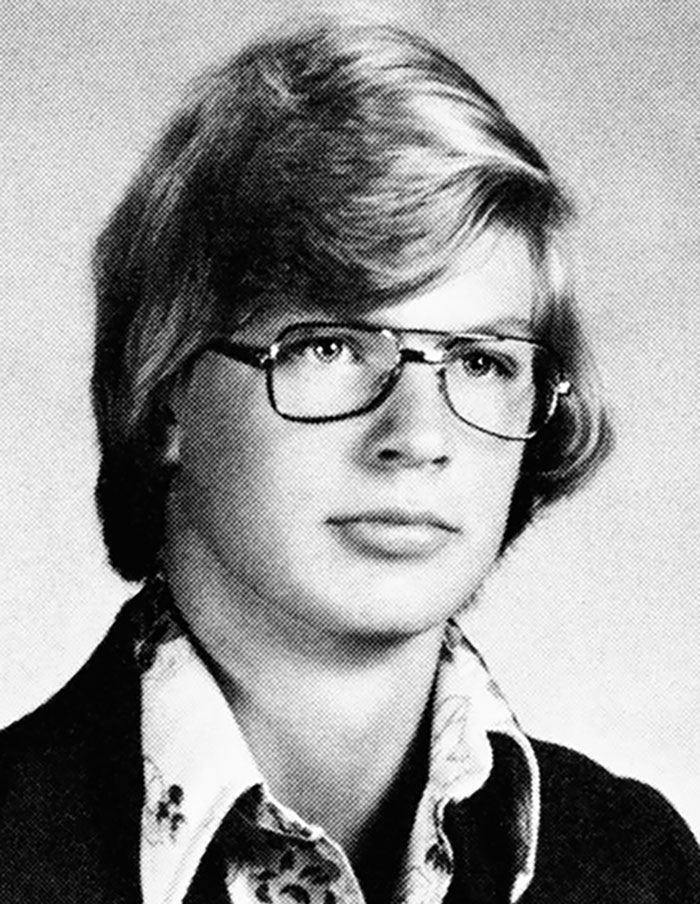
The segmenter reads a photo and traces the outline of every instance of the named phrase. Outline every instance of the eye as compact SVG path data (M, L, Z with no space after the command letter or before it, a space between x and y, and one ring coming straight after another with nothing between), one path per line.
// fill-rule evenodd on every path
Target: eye
M306 345L305 353L312 356L323 363L333 363L348 357L352 359L355 357L353 352L346 341L340 338L332 337L323 337L309 340Z
M331 333L327 334L312 334L288 337L279 350L278 357L278 363L301 363L309 365L322 366L352 364L362 360L363 356L360 343L347 336Z
M504 379L512 379L517 376L518 368L517 362L506 355L487 349L478 347L459 350L455 356L459 362L463 372L466 376L474 378L484 378L488 377Z
M482 352L471 352L461 356L462 367L466 372L475 376L481 376L489 374L495 367L495 363L493 359Z

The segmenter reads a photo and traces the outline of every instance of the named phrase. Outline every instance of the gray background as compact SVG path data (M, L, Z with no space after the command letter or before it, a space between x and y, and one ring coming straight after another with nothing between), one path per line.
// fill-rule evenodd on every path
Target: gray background
M549 514L514 550L465 622L529 731L582 749L617 771L647 779L664 791L700 834L700 646L698 476L700 360L700 194L698 190L700 7L694 2L646 0L486 0L432 3L383 4L422 24L492 90L548 156L579 200L578 282L620 434L616 458L588 491ZM51 694L83 662L128 591L106 568L91 500L96 460L87 393L92 315L87 260L90 241L136 166L159 123L190 76L232 50L265 22L290 13L290 4L270 1L254 14L245 4L208 0L1 1L0 6L0 311L0 724L10 721ZM319 6L296 2L296 12Z

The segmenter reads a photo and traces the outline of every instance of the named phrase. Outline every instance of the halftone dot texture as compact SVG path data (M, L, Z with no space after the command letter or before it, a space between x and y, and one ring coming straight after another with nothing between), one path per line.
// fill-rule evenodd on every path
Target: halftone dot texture
M573 189L581 214L578 281L607 390L615 408L619 437L616 458L582 496L562 506L523 539L485 592L480 609L465 623L484 649L527 729L582 749L617 770L644 778L661 788L700 833L700 722L698 718L700 591L697 452L700 435L697 353L700 331L700 194L697 190L700 12L695 2L516 0L389 4L425 27L499 98ZM96 463L87 392L90 357L91 303L86 261L91 241L187 79L289 9L279 1L257 8L218 2L35 2L16 0L0 13L0 53L7 87L0 99L3 171L0 187L4 329L0 333L1 480L0 720L8 722L50 694L83 660L127 592L107 571L91 502ZM298 3L299 14L319 4Z

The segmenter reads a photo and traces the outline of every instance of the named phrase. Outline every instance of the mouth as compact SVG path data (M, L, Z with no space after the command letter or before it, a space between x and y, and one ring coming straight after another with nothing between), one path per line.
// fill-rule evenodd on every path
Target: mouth
M456 525L430 512L418 512L400 509L386 509L332 517L327 522L341 541L356 552L376 558L387 559L422 559L431 557L450 544L461 531Z

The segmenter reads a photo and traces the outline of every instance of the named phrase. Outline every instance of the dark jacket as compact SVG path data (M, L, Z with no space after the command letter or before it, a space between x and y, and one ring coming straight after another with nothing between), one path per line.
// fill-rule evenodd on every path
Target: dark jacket
M129 636L120 618L81 671L45 705L0 733L0 904L113 904L139 902L139 860L142 777L140 749L140 688ZM700 851L685 823L658 793L635 781L617 778L582 755L548 743L533 741L542 776L541 832L535 881L520 901L524 904L684 904L700 901ZM455 875L446 904L477 904L508 901L508 821L500 819L501 790L508 781L507 766L500 766L474 799L449 811L447 828L456 853Z

